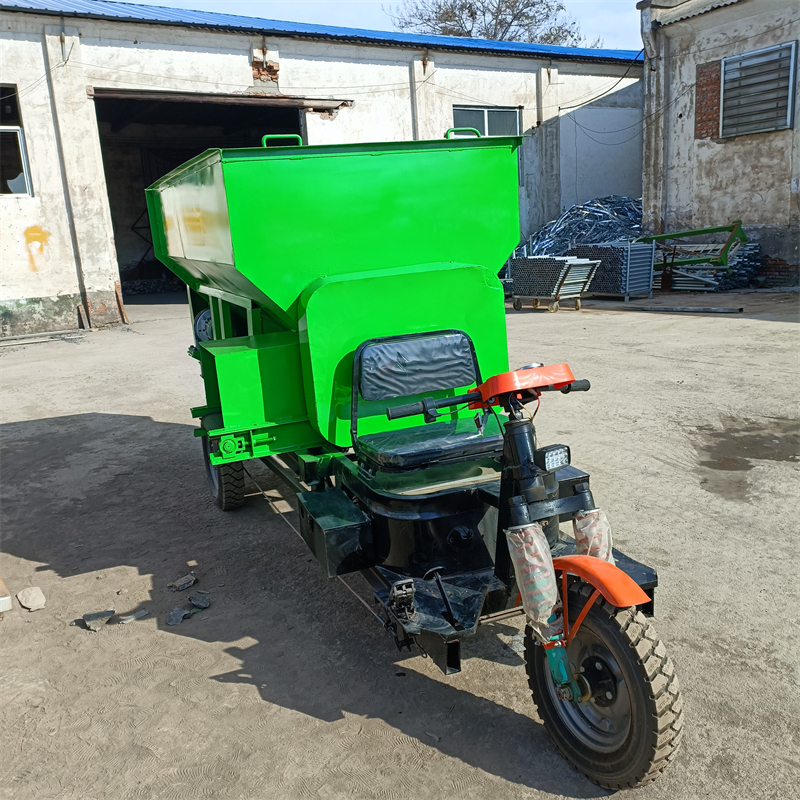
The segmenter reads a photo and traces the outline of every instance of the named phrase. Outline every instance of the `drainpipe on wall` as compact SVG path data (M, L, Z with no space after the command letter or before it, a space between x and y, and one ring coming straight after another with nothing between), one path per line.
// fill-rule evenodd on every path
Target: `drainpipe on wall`
M81 299L81 305L78 310L80 321L86 329L93 330L92 317L92 309L85 283L74 213L74 207L69 184L66 173L65 158L62 135L62 126L59 116L56 101L51 67L46 73L49 96L55 131L55 138L65 202L65 209L67 217L74 260L76 267L78 288ZM62 57L62 63L59 68L68 69L68 59L65 48L65 37L64 18L61 16L61 32L60 37ZM43 44L45 63L49 62L45 37Z

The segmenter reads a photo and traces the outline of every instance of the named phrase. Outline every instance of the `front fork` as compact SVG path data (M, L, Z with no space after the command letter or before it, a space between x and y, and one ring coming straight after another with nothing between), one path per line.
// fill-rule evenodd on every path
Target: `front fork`
M519 528L539 521L531 518L528 504L547 499L549 494L544 475L534 462L535 432L531 419L518 418L512 409L509 420L504 426L505 430L506 450L503 480L512 482L506 492L501 493L508 497L509 509L509 528ZM549 621L555 630L561 625L561 631L545 640L537 631L537 638L545 650L551 674L560 698L578 704L585 698L577 679L572 673L567 654L567 641L563 628L563 621L568 611L564 607L561 623L554 609ZM558 530L555 517L548 526L548 544L551 548L555 543L552 539ZM519 560L512 557L518 586L522 587L522 577L519 571ZM556 584L555 573L548 555L549 573L547 581ZM566 574L561 578L566 581Z

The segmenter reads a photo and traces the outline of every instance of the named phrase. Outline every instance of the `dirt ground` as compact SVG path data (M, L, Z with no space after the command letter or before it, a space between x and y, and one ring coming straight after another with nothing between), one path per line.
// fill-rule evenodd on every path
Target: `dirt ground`
M2 575L11 593L38 585L47 597L47 608L31 613L15 605L0 625L2 647L1 798L177 798L590 798L608 795L570 767L551 745L532 706L526 686L519 620L482 627L463 647L463 673L448 679L423 657L400 657L391 640L341 583L326 580L303 543L263 498L254 497L240 510L224 514L211 503L188 408L203 403L197 364L185 355L192 333L179 295L130 302L131 325L69 340L0 348L2 387ZM655 624L675 662L684 690L686 733L679 759L656 783L635 792L637 798L788 798L800 796L798 570L799 425L798 294L681 295L680 305L744 306L744 314L639 313L616 303L588 302L582 312L507 311L511 365L565 361L594 387L587 395L545 395L536 423L541 443L568 442L576 465L590 471L596 500L609 513L618 547L659 570ZM175 627L166 626L167 613L187 600L165 586L191 569L196 572L211 607ZM72 621L111 606L120 615L147 608L149 616L92 633ZM259 483L294 506L291 493L261 469ZM369 595L357 575L349 583Z

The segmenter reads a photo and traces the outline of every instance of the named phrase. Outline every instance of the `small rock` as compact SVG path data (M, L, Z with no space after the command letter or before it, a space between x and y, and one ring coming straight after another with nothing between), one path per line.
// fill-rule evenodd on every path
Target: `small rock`
M46 601L45 597L42 591L39 587L29 587L18 592L16 596L21 606L25 607L31 612L45 607Z
M116 592L117 595L123 595L128 593L128 590L126 589L121 589Z
M441 737L440 737L433 733L429 732L425 732L427 736L431 738L433 741L437 743L441 741Z
M84 614L82 617L88 629L95 632L99 631L115 613L115 609L111 608L104 611Z
M200 594L207 595L211 593L207 590L199 589L196 591Z
M170 613L167 619L167 624L172 626L180 624L185 618L191 617L191 612L181 608L175 608Z
M181 578L167 585L167 588L171 589L171 591L181 591L191 586L198 581L192 572Z
M210 601L208 597L198 595L194 595L189 597L190 602L198 609L207 609L210 605Z
M150 613L149 610L143 609L128 615L120 617L119 622L121 624L127 624L137 619L142 618Z

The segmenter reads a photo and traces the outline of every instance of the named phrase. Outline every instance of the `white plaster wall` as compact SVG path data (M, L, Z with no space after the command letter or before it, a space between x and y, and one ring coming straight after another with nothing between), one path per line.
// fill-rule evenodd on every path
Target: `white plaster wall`
M597 197L613 194L639 198L642 190L642 165L641 110L625 108L587 108L573 110L561 117L560 171L561 175L561 210Z
M0 71L4 82L16 83L21 91L20 104L34 195L0 195L0 300L73 294L78 291L76 267L66 211L63 185L48 82L42 79L46 72L41 35L5 29L0 48Z

